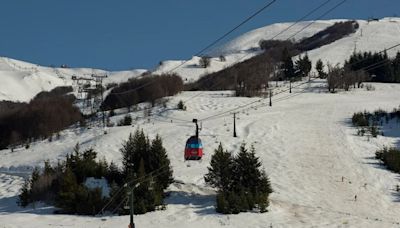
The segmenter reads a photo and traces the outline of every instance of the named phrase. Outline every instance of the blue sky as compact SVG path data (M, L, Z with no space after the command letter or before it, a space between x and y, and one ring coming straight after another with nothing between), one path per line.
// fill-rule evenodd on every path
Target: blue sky
M189 0L34 0L1 0L0 15L0 55L45 65L57 65L66 64L73 67L89 67L113 70L118 70L138 68L152 68L161 60L190 58L194 54L223 34L268 2L260 0L203 0L199 1ZM252 29L278 22L294 21L326 0L277 0L274 5L259 15L228 38L232 38ZM395 16L400 11L400 0L349 0L324 18L337 18L364 19L371 17ZM342 0L332 0L327 6L309 17L311 20Z

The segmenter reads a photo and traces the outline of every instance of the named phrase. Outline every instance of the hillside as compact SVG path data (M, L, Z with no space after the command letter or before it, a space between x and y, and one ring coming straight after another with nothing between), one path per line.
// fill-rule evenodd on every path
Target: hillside
M198 66L199 60L200 58L196 56L186 62L175 60L177 61L164 61L162 65L157 67L155 71L157 73L169 72L170 71L181 65L182 66L173 71L184 77L183 78L185 82L193 82L203 75L214 72L219 71L232 65L250 58L260 53L261 51L258 44L261 39L267 39L278 34L293 23L278 23L248 32L228 42L209 51L205 54L212 57L210 67L206 68L202 68ZM317 21L310 26L305 30L294 37L296 39L300 39L311 36L320 31L332 25L336 22L342 20L328 20L324 21ZM276 38L277 39L285 39L310 23L309 21L305 21L292 26L289 30ZM224 62L220 61L219 56L223 55L227 60Z
M376 21L356 20L360 26L357 32L335 42L308 52L309 56L314 64L319 58L324 62L334 65L338 63L342 64L355 51L380 51L390 47L399 43L400 29L400 18L387 17ZM260 47L258 44L261 39L267 40L273 37L281 31L291 25L291 23L278 23L248 32L238 37L215 49L211 53L214 57L221 54L234 53L240 52L244 50L254 50ZM335 23L343 20L324 20L320 21L315 21L314 24L302 32L292 38L298 41L305 37L309 37ZM284 40L293 35L302 28L311 22L300 22L285 32L273 39ZM400 48L388 50L388 55L393 57Z
M101 70L86 68L58 68L46 67L4 57L0 57L0 101L3 100L27 102L33 98L37 94L42 91L48 91L56 87L61 86L72 85L74 81L70 78L74 75L90 78L91 74L106 74L110 77L104 80L104 84L116 82L114 83L125 81L131 77L136 77L146 71L144 70L139 70L110 72Z
M125 81L129 78L138 76L146 70L137 70L110 72L102 70L86 68L50 68L7 58L1 56L0 61L0 100L21 101L29 101L33 96L42 91L47 91L59 86L72 84L71 75L77 75L89 78L92 73L103 74L108 74L109 78L105 80L105 84L113 82L120 82ZM259 42L262 39L267 40L275 36L288 27L293 23L278 23L250 31L212 49L207 53L212 57L210 67L206 68L202 68L198 66L200 57L195 56L188 60L165 60L152 71L157 74L175 72L181 76L185 83L193 82L203 75L219 71L238 62L243 61L260 53ZM342 63L355 51L379 51L399 43L398 38L400 35L400 18L384 18L378 21L373 21L357 20L360 26L357 32L328 45L326 45L308 52L310 59L315 63L318 59L322 59L326 63L334 65L338 63ZM300 22L274 39L285 40L311 23L309 27L292 38L299 40L309 37L341 20L321 20L319 21L308 21ZM389 56L394 56L399 48L388 51ZM226 61L221 61L219 56L225 56Z
M135 126L145 129L151 138L158 134L162 136L171 161L176 181L169 189L171 194L167 201L168 209L134 217L137 227L265 227L271 225L275 227L395 227L399 221L400 205L394 187L398 182L396 174L381 168L373 158L375 150L385 145L400 145L396 132L400 132L398 125L390 129L391 134L385 137L370 138L355 136L356 129L351 126L349 120L354 112L366 109L372 111L378 108L390 110L399 105L400 86L396 84L372 84L376 91L356 90L350 92L335 94L325 93L324 81L317 81L295 88L293 94L283 93L275 97L273 107L268 107L268 100L264 100L239 111L237 125L238 138L232 138L232 116L228 114L202 122L203 130L199 133L205 147L204 161L187 163L183 159L184 142L194 131L194 126L190 122L191 118L206 118L214 114L223 112L258 99L229 97L229 92L186 92L171 98L166 107L153 109L154 116L149 120L141 118L143 112L130 113L134 116L140 116ZM47 227L59 227L67 225L73 227L85 227L88 223L97 227L123 227L128 225L129 216L106 216L101 218L77 216L53 215L49 214L53 209L44 205L36 205L36 209L30 208L22 209L15 205L16 197L24 175L35 165L42 165L44 158L54 162L71 152L73 144L79 142L82 148L93 147L108 160L121 164L121 155L119 149L122 143L135 128L128 126L108 128L108 134L104 135L102 128L95 127L88 130L71 129L63 131L59 140L33 143L28 150L21 148L12 153L8 150L0 150L0 188L0 223L8 227ZM205 185L203 177L207 170L211 155L220 141L228 150L237 149L243 140L254 145L271 180L273 190L269 212L264 214L248 213L227 216L215 213L213 205L215 193L213 189ZM173 110L178 100L192 99L187 104L187 111ZM119 115L112 118L115 123L124 115ZM281 84L277 91L286 89L287 85ZM354 195L358 195L358 200L354 202ZM341 182L342 175L346 181Z

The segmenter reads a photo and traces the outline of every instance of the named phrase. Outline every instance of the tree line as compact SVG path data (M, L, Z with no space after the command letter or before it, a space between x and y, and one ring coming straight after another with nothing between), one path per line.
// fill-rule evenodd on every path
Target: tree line
M39 201L56 206L56 213L88 215L96 215L101 212L107 212L116 213L121 215L128 214L129 210L124 207L127 202L127 197L132 188L134 193L133 201L135 214L142 214L152 211L165 208L164 198L168 196L166 190L173 181L173 171L167 154L160 136L156 136L152 141L140 130L136 130L134 134L130 134L127 140L123 142L120 151L122 155L122 169L113 163L109 163L104 159L99 159L95 150L91 148L81 151L78 144L74 147L73 152L67 155L63 161L59 160L56 165L51 165L49 161L45 161L42 169L35 168L30 178L26 179L21 189L17 204L24 207ZM231 152L226 151L220 144L212 156L208 172L204 177L206 183L217 189L216 202L216 211L220 213L229 214L251 211L266 212L269 204L269 195L272 191L269 180L253 147L248 149L245 144L242 144L237 155L233 156ZM86 182L88 178L105 179L107 185L110 190L108 195L103 192L104 186L88 186Z
M65 95L72 89L68 88L57 88L49 92L44 92L40 93L28 103L1 102L0 105L2 107L0 113L0 150L10 146L13 147L18 144L27 143L39 139L47 138L73 124L83 119L82 116L78 108L73 105L74 99L75 99L73 95Z
M328 65L328 72L324 72L324 64L319 60L317 70L321 78L327 78L328 90L333 93L337 92L338 89L342 89L348 91L353 88L360 88L363 86L363 82L375 82L398 83L400 82L400 53L399 51L393 59L389 58L386 51L377 53L370 52L358 53L353 53L345 62L343 67L338 65L334 66ZM374 88L368 87L366 89L372 89Z
M171 74L153 75L149 74L144 76L140 78L132 78L127 81L129 82L124 82L113 88L107 96L101 106L102 110L108 110L126 107L130 108L135 105L142 102L151 102L153 107L157 99L168 96L172 96L182 91L183 89L183 82L180 76L176 74Z
M18 205L25 206L40 201L56 206L58 209L56 213L95 215L103 210L115 212L119 214L128 214L129 210L125 209L123 204L130 189L134 187L134 205L136 214L142 214L154 210L163 205L163 201L166 196L164 191L173 182L172 171L167 154L160 137L151 140L141 131L137 130L134 134L130 134L128 138L123 144L121 150L123 161L122 169L113 163L108 164L104 159L97 159L97 152L91 148L82 152L77 144L71 154L66 155L65 160L59 162L53 166L46 160L43 170L35 169L30 178L25 181L19 196ZM90 177L106 179L110 189L110 194L106 197L100 187L90 188L84 182Z
M389 58L386 51L378 53L378 52L373 53L371 52L363 52L353 53L350 57L345 63L345 67L352 71L357 71L362 70L366 72L370 77L366 78L367 81L379 82L383 82L400 83L400 53L399 51L393 59Z
M258 55L220 71L202 76L199 80L186 86L186 90L235 90L237 96L258 96L263 94L269 86L269 81L274 80L296 80L302 77L308 76L312 66L307 54L300 56L298 60L293 61L293 57L298 55L303 52L331 43L345 36L355 32L358 27L357 21L348 21L346 22L338 22L311 37L295 42L288 40L260 40L259 45L264 52Z
M389 124L390 121L396 119L400 123L400 106L399 108L395 108L390 112L380 109L376 110L372 112L366 112L368 111L354 113L352 117L352 122L354 126L358 128L357 135L363 136L369 134L373 137L377 137L379 134L384 135L384 132L378 129L385 124Z

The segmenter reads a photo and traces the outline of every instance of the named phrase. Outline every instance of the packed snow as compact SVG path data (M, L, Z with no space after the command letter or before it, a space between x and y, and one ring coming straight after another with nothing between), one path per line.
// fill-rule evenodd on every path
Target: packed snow
M69 86L73 85L72 76L90 78L92 74L105 75L109 75L104 81L105 86L109 83L117 83L126 81L130 78L139 76L147 70L138 70L124 71L110 72L102 70L86 68L64 68L46 67L4 57L0 57L0 101L4 100L24 102L28 102L37 94L43 91L49 91L59 86Z
M93 226L98 227L127 226L130 217L122 216L88 217L43 213L50 207L38 204L35 208L18 208L15 203L18 190L22 183L22 177L14 173L26 171L30 167L42 164L45 159L55 162L71 152L75 143L79 142L82 149L92 147L108 160L121 164L120 144L136 129L141 128L153 139L157 133L161 135L171 161L176 181L169 189L171 195L166 201L168 205L166 210L135 216L136 227L270 227L393 227L398 226L400 209L399 196L394 189L398 181L398 175L385 169L373 157L375 151L386 145L400 146L399 133L394 133L374 138L356 136L356 129L351 126L350 118L354 112L366 110L373 111L379 108L390 110L399 106L400 84L373 84L375 91L367 91L363 89L334 94L326 93L323 81L315 81L294 89L292 94L284 92L274 97L272 107L268 107L268 99L262 100L239 111L237 123L238 138L232 138L232 117L230 113L203 121L200 136L205 147L205 156L201 162L183 162L184 141L194 133L194 126L190 122L192 118L204 119L213 115L260 99L231 97L228 91L202 92L184 92L170 99L166 108L155 108L151 118L142 118L142 111L130 113L136 118L133 126L107 128L107 135L102 128L96 127L87 130L71 129L63 131L59 140L36 142L28 149L21 148L13 152L6 150L0 151L2 172L0 176L0 224L6 227L60 227L64 226L79 227ZM270 196L269 212L261 214L257 213L244 213L237 215L222 215L215 212L214 203L215 191L204 183L203 177L207 170L213 151L221 141L229 151L236 151L242 142L254 145L270 178L274 192ZM178 100L186 101L187 111L175 110ZM392 132L400 132L400 124L392 123ZM281 84L275 91L285 91L287 85ZM113 117L113 121L117 121L123 114Z
M326 64L330 64L333 66L337 64L342 64L355 52L365 52L363 51L379 52L392 47L395 45L399 44L400 28L400 18L384 18L377 21L373 21L357 20L360 26L355 33L334 42L328 45L323 46L317 49L312 50L308 52L310 59L314 64L319 58ZM388 57L395 57L396 53L400 50L400 46L387 51Z

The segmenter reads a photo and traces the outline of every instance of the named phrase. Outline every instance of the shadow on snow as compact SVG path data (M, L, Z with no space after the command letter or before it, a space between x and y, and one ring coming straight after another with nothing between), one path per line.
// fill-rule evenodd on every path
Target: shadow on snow
M184 205L194 209L195 213L202 215L216 214L215 207L215 195L203 195L195 193L191 193L182 191L171 191L169 197L164 201L168 205Z

